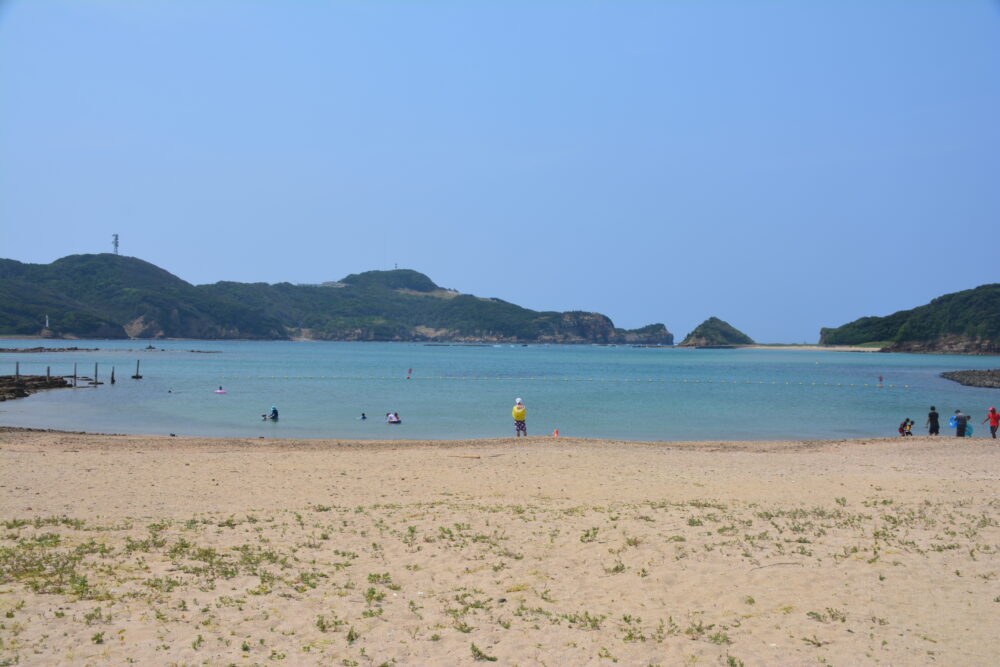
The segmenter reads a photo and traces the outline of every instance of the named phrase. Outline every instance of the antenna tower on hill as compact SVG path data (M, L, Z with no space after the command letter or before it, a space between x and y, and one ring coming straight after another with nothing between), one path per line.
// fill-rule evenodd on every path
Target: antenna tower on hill
M118 250L119 248L119 235L116 233L112 235L112 243L115 255L119 254Z

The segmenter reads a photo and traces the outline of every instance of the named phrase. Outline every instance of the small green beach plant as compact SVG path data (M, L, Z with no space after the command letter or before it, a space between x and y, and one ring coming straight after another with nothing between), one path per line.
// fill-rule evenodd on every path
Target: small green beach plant
M476 661L482 661L495 662L499 659L496 657L487 655L487 654L477 647L475 643L471 643L470 647L471 653L473 657Z

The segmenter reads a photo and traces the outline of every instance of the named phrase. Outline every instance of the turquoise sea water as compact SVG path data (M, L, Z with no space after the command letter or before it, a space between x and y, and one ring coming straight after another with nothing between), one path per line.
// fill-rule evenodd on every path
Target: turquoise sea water
M565 436L642 440L779 439L893 436L904 417L915 419L921 435L928 407L933 403L946 420L957 407L974 416L977 438L989 433L979 423L988 407L1000 403L1000 391L965 387L937 377L944 370L1000 367L998 358L838 352L814 350L700 350L556 345L467 347L388 343L154 341L157 350L144 351L147 341L69 341L3 340L1 347L99 347L99 352L0 354L0 374L12 374L17 361L23 374L72 373L73 362L87 376L97 362L102 381L114 365L118 382L93 388L44 392L25 399L0 403L0 424L96 432L255 437L406 439L494 437L513 435L510 410L516 396L525 399L529 435L547 435L557 428ZM282 411L279 423L263 422L259 416L274 404ZM386 411L399 411L404 423L398 426L383 423ZM142 380L131 380L137 358L141 361ZM884 388L877 388L879 375L884 376ZM222 384L227 394L212 393ZM370 420L356 419L365 411Z

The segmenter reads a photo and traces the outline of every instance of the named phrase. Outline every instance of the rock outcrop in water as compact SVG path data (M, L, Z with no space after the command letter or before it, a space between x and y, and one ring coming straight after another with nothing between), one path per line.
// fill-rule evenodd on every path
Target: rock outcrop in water
M660 323L633 330L618 329L606 315L589 312L537 312L494 298L482 298L439 287L428 277L413 270L375 271L348 275L340 281L309 285L222 282L197 287L151 264L135 258L104 254L68 256L47 265L25 264L11 260L0 260L0 335L40 335L48 315L47 336L70 338L170 338L288 340L511 342L673 344L673 335Z
M60 377L48 378L44 376L22 375L18 377L9 375L0 377L0 401L12 400L26 397L41 390L71 387L70 382Z
M1000 389L1000 369L995 369L991 370L968 370L945 372L940 374L941 377L957 382L965 386L979 387Z

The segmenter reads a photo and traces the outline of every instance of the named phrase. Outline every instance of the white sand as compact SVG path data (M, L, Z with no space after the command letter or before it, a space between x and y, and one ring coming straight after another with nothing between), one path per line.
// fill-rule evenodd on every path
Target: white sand
M660 444L542 438L435 443L238 440L83 435L0 431L0 621L0 659L24 664L312 664L466 665L495 656L500 664L538 665L757 664L994 664L999 654L1000 447L985 439L917 438L860 441Z

